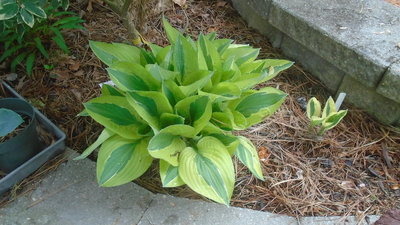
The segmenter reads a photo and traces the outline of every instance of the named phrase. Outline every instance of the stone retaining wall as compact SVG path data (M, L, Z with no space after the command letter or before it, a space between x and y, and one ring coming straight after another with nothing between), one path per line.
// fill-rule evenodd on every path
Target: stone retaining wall
M302 0L232 0L234 6L245 19L250 26L258 30L269 38L274 47L281 48L284 54L298 62L307 70L322 81L332 93L347 92L346 100L369 113L385 124L400 125L400 9L381 0L320 0L316 1Z

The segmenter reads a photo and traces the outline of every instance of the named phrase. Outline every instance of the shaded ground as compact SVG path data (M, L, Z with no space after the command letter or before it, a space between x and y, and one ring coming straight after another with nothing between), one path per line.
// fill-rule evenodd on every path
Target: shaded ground
M307 131L307 120L299 100L315 96L324 101L329 95L321 84L298 66L294 66L266 85L278 87L289 94L287 101L275 115L257 126L241 133L251 138L258 148L266 178L266 182L256 181L244 167L236 161L237 179L232 204L236 206L300 216L311 215L349 215L380 214L390 208L400 207L400 192L399 188L400 176L400 131L393 128L382 126L363 112L349 106L349 113L338 127L328 132L323 140L318 140ZM72 3L72 9L81 14L86 21L85 26L88 30L65 33L72 55L68 56L58 52L53 52L52 63L56 68L51 71L45 71L41 66L45 62L38 62L32 79L23 77L11 83L19 92L37 105L43 112L66 132L69 147L81 151L94 141L100 130L98 125L89 118L75 117L83 108L81 103L99 95L99 83L108 80L104 67L89 49L88 40L123 42L127 42L124 29L115 14L99 1L93 1L92 5ZM143 36L149 41L162 45L168 44L162 30L160 20L162 12L176 26L195 37L201 31L205 33L215 31L222 37L234 39L238 43L248 43L261 49L261 58L284 58L277 50L273 49L266 39L255 31L246 27L245 23L227 1L190 1L182 8L174 4L162 7L146 7L156 10L146 16L142 32ZM168 193L183 197L202 198L187 188L162 189L158 174L158 169L155 165L136 182L154 192ZM14 189L14 196L21 191Z

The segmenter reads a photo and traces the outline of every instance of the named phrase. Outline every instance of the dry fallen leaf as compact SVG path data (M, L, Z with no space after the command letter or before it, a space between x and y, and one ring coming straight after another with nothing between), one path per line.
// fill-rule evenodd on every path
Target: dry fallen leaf
M225 1L218 1L216 4L217 7L223 7L228 3Z
M348 180L347 181L343 181L340 183L340 187L342 187L344 189L354 189L356 186L354 182L355 181Z
M271 154L269 150L264 146L261 146L258 150L258 154L261 161L267 161L269 158Z
M182 7L186 4L186 0L172 0L173 2L181 7Z

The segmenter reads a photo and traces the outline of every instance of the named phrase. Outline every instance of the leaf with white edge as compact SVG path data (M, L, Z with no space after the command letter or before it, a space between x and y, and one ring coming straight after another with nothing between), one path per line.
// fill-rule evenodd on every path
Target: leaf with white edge
M197 135L198 131L193 127L189 125L181 124L174 124L176 125L171 125L166 127L159 131L161 132L173 134L173 135L178 136L189 138L193 138Z
M19 10L19 6L17 5L15 1L11 2L9 2L9 4L4 3L0 3L2 5L0 8L0 21L5 20L6 20L10 19L14 17L18 14Z
M215 47L211 41L204 37L204 35L200 34L199 37L200 48L201 48L204 55L205 60L207 64L208 70L213 71L218 71L220 70L222 66L222 62L221 57L218 52L217 48Z
M26 9L22 8L21 7L20 12L21 17L25 24L26 24L30 27L32 28L34 24L35 20L34 22L34 17L30 12L29 13Z
M233 156L235 153L238 147L239 143L239 139L236 136L232 135L230 132L226 134L222 133L213 133L208 135L214 137L215 137L225 145L230 155Z
M157 62L162 68L167 69L173 69L172 62L172 55L173 51L172 50L172 46L170 45L160 50L156 56L156 60Z
M234 41L230 39L217 39L212 41L213 45L217 48L218 53L221 55L225 52L225 50L229 48L230 44Z
M267 81L277 76L280 72L289 68L294 64L294 62L286 60L274 59L267 59L263 60L265 62L264 67L264 68L269 70L270 71L268 76L263 80L263 82Z
M234 124L234 118L231 110L230 109L226 109L222 112L214 112L213 111L211 120L213 124L224 130L231 131L235 125Z
M333 128L334 127L346 116L347 112L347 110L339 110L341 111L337 112L331 114L326 118L322 121L322 125L324 132L328 130Z
M168 100L164 94L160 92L152 91L136 91L134 92L129 92L127 96L128 101L140 116L143 120L147 121L152 128L156 130L160 130L161 128L160 124L159 117L162 113L172 113L173 111L171 106Z
M222 59L226 59L229 57L234 56L236 65L240 66L241 65L248 62L254 61L257 57L260 49L253 48L249 46L243 46L237 47L234 45L230 45L226 51L222 54Z
M177 105L175 104L180 101L186 97L186 96L175 82L171 80L165 80L162 84L162 91L168 99L171 105L173 106Z
M251 171L254 176L263 181L264 181L264 178L262 173L261 166L256 148L255 147L250 140L242 136L238 136L240 137L237 137L239 141L239 144L235 153L235 154L244 165Z
M0 137L1 137L5 136L13 131L24 121L21 116L17 113L9 109L4 108L0 108L0 119L1 117L0 124Z
M233 83L229 82L221 82L213 87L210 92L211 93L207 92L199 91L199 95L206 95L210 98L212 102L220 101L224 101L231 100L239 98L242 92L241 91L239 87Z
M232 161L227 149L219 140L213 137L204 137L199 140L195 149L191 147L187 147L180 153L179 162L179 167L178 171L181 178L191 189L200 194L215 201L229 206L230 198L231 198L234 186L235 173Z
M173 28L166 18L164 16L162 19L164 29L167 35L167 37L170 43L174 45L178 38L178 37L182 35L177 29Z
M142 175L150 166L153 160L147 151L148 139L132 140L125 139L119 136L115 136L102 143L97 160L97 179L100 186L107 187L111 187L128 183Z
M242 91L247 90L262 82L268 75L268 71L266 70L262 71L264 72L259 73L255 73L243 74L239 77L233 83L242 90Z
M320 117L321 113L321 105L319 101L314 97L313 97L308 101L307 108L307 116L310 120L314 117Z
M160 176L162 183L163 187L177 187L182 185L185 184L179 176L178 169L178 167L173 166L167 162L163 160L159 160Z
M254 61L248 62L241 65L239 68L242 74L250 73L259 73L264 69L265 61L263 60L256 60Z
M178 160L179 152L183 150L186 146L185 142L178 136L176 136L172 134L164 132L161 132L152 137L149 143L148 149L149 153L152 157L164 160L174 166L178 166Z
M107 129L104 129L99 136L95 142L93 143L86 149L84 151L81 155L73 159L75 160L79 160L84 159L88 156L104 142L111 137L115 135L115 133Z
M195 50L191 44L183 36L179 36L176 42L173 46L173 54L174 70L180 73L181 75L182 76L187 73L191 71L194 71L198 69L197 60L196 61L197 55L197 54Z
M44 10L40 7L34 3L33 2L25 1L23 4L25 9L31 13L32 14L42 18L46 18L47 16Z
M84 104L87 113L95 120L110 130L126 138L131 139L136 139L141 137L145 135L149 132L148 128L138 116L134 109L128 102L125 97L113 96L100 96L102 97L95 98Z
M325 118L329 116L333 113L337 112L336 108L335 103L332 97L329 97L325 104L322 114L322 118Z
M178 114L185 118L186 124L192 125L196 130L196 132L200 132L205 125L207 124L211 117L212 111L212 107L210 99L206 96L201 96L195 95L197 96L192 96L185 99L181 101L176 104L175 108Z
M124 61L122 62L140 63L140 49L134 46L118 43L109 43L93 41L89 42L90 47L97 57L103 62L107 65L110 66L114 63Z

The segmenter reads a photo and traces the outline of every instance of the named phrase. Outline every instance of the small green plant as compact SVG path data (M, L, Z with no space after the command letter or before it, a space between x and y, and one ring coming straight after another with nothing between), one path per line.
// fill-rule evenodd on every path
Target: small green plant
M15 72L17 66L25 61L26 72L30 76L38 51L47 59L49 59L49 54L47 50L50 45L50 40L53 40L60 49L66 53L70 53L61 31L65 29L82 29L81 23L84 21L74 13L67 11L69 4L69 0L0 0L0 52L3 52L0 56L0 63L6 60L10 63L11 72ZM60 8L65 11L56 11Z
M105 127L96 141L84 151L78 159L84 158L101 145L97 161L97 178L100 185L107 187L119 185L132 181L143 174L150 166L154 158L159 160L160 177L164 187L175 187L185 184L195 191L217 202L228 205L234 188L235 172L231 157L235 155L258 179L264 180L256 148L246 137L233 135L232 131L245 129L262 121L276 111L284 101L286 93L268 86L257 90L251 88L258 84L274 78L278 73L294 64L290 61L270 59L256 60L260 50L246 45L235 44L229 39L216 39L216 34L200 35L197 41L183 35L175 29L164 19L164 28L171 44L165 47L149 44L149 50L119 43L90 42L91 48L98 58L108 66L107 70L116 87L106 84L102 85L102 95L84 104L85 112L80 115L87 114Z
M331 129L337 125L345 116L347 114L347 110L343 110L337 111L340 106L336 106L334 100L330 96L327 101L321 114L321 103L314 97L308 101L307 108L307 116L310 120L310 128L312 129L317 128L317 135L323 135L327 130Z
M2 137L6 136L10 133L14 131L23 121L22 117L17 113L11 110L3 108L0 108L0 137Z

